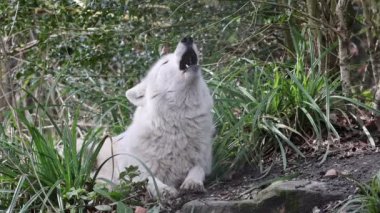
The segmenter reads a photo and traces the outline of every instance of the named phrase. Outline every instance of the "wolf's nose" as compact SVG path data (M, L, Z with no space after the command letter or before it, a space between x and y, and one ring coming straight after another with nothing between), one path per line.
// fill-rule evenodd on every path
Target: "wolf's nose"
M185 37L180 41L186 45L192 45L193 44L193 40L192 37Z

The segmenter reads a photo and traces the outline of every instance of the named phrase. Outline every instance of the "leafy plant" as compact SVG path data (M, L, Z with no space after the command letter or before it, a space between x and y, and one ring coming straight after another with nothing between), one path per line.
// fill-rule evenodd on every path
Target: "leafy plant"
M133 212L130 206L142 205L141 202L142 198L144 198L146 190L145 186L147 182L145 181L140 181L133 180L141 173L138 171L138 167L134 166L130 166L126 168L125 167L125 171L121 172L119 176L120 183L111 189L109 189L109 185L104 183L99 183L95 185L94 190L96 193L113 202L107 205L102 204L102 208L106 208L113 209L112 206L116 206L116 209L129 209ZM99 206L94 206L99 210ZM112 182L108 184L114 185Z
M355 181L360 189L360 190L359 194L352 197L345 201L344 203L338 210L339 213L347 212L348 213L358 212L365 213L375 213L380 211L380 172L378 172L375 176L370 183L366 184Z
M335 80L326 78L320 74L314 73L307 74L304 70L297 70L298 64L293 67L283 67L279 64L269 63L261 67L254 61L244 59L239 62L239 66L229 68L229 75L224 75L224 79L220 79L215 76L211 83L214 88L216 103L215 110L220 131L216 140L215 149L216 162L230 164L232 167L242 162L261 161L269 151L279 150L283 160L284 168L287 164L286 158L288 147L301 156L303 155L299 148L302 143L306 143L314 137L322 141L322 130L326 129L337 135L336 131L326 116L326 107L339 107L342 101L330 100L339 85ZM333 106L325 105L333 101Z
M225 172L225 167L234 168L255 162L260 164L271 156L272 160L279 152L285 169L287 165L287 158L292 152L303 158L304 155L300 148L314 149L314 148L322 149L322 141L334 138L339 140L340 136L329 116L332 112L348 119L356 119L359 124L360 122L351 110L361 107L371 110L371 108L354 99L348 98L341 95L339 79L334 75L328 77L324 74L317 71L313 65L317 63L318 59L310 58L311 64L307 63L307 55L304 51L314 45L311 41L305 40L305 32L299 32L293 28L293 40L296 58L285 63L263 62L259 59L237 58L231 59L232 63L217 72L207 69L211 77L210 84L213 88L215 100L215 113L219 130L215 142L215 172L221 171ZM328 154L328 146L325 155L322 162ZM372 138L369 133L368 137L371 142ZM365 126L361 125L365 131Z
M136 182L132 180L138 173L135 167L126 168L126 171L121 173L121 184L112 190L105 189L105 184L95 184L94 177L92 172L96 165L96 157L105 139L100 140L99 136L102 130L98 129L88 132L83 141L83 148L77 151L77 116L74 117L71 126L64 124L60 126L56 124L51 120L55 127L55 135L47 133L35 126L32 121L26 118L24 111L17 111L17 117L20 122L20 130L27 130L27 134L32 137L9 137L5 134L2 135L1 147L0 184L6 190L0 191L3 209L6 207L8 212L16 211L24 211L36 209L43 211L48 209L56 211L62 211L70 209L83 210L90 208L96 208L101 201L103 206L110 202L116 202L116 208L130 209L129 205L135 205L140 204L141 200L139 197L144 189L144 182ZM57 141L53 138L59 138L62 146L57 149ZM18 184L14 184L14 180L18 180ZM40 118L45 117L40 114Z

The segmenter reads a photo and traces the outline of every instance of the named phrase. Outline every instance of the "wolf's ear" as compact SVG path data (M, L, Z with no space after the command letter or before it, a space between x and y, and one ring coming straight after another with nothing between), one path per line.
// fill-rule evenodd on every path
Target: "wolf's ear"
M160 44L159 51L160 56L166 55L166 54L170 53L170 46L167 44L162 44L161 46Z
M126 96L129 101L136 106L141 106L145 103L144 98L146 90L146 83L143 81L141 82L132 88L126 91Z

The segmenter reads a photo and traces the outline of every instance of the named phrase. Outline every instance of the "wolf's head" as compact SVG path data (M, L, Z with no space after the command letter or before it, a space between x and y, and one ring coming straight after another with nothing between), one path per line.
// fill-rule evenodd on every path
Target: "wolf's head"
M191 99L189 96L196 96L193 101L199 102L199 96L204 96L203 91L208 91L207 87L202 77L198 59L199 57L197 48L191 37L185 37L178 44L175 51L172 53L165 55L156 62L150 70L146 77L138 84L126 92L126 95L130 102L137 106L141 106L145 105L149 102L157 102L165 100L165 103L172 104L182 104L181 102Z

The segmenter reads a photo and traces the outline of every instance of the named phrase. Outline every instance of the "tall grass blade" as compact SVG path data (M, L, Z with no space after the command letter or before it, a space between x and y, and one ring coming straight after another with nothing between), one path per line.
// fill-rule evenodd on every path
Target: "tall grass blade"
M22 189L22 187L26 179L27 175L22 175L19 180L15 189L15 191L13 195L12 200L10 204L10 205L6 211L6 213L13 213L14 211L14 207L15 209L16 205L17 202Z
M42 189L38 191L31 197L29 199L22 207L20 210L20 212L30 212L31 210L29 208L38 198L42 200L41 195L43 193L43 189Z

